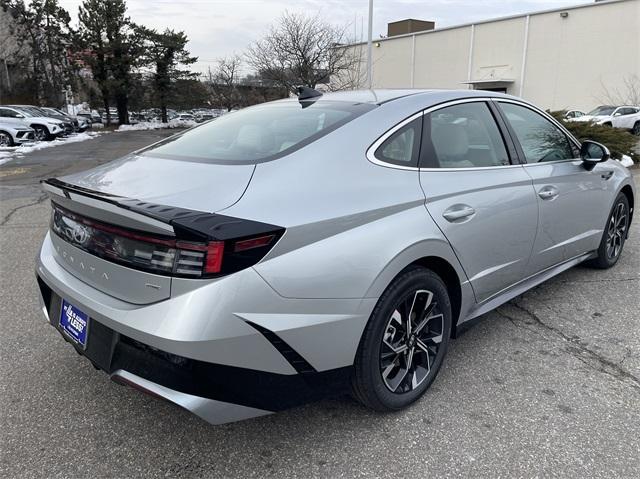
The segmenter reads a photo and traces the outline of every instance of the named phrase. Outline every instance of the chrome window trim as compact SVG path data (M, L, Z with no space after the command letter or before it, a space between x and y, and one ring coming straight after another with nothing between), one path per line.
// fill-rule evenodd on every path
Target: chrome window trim
M502 165L482 167L472 167L450 168L430 168L432 167L418 169L421 172L436 172L440 171L444 172L461 171L479 171L500 169L513 168L519 168L525 165L519 164L510 164L508 165Z
M518 167L522 167L522 164L514 164L483 167L453 168L428 168L410 167L392 164L379 159L375 155L375 153L382 143L402 127L421 116L437 111L441 109L460 104L480 102L485 103L496 99L499 97L473 97L448 101L428 108L412 115L391 128L377 139L367 150L366 154L367 158L370 162L379 166L401 170L418 171L441 172L487 170ZM500 128L497 122L495 127Z

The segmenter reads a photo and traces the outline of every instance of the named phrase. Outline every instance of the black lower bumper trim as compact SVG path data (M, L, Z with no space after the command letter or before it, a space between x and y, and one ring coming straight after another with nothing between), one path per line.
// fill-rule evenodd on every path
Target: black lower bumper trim
M53 325L82 355L87 357L96 367L110 374L121 369L168 388L188 394L270 411L279 411L320 399L344 394L347 390L352 367L347 367L321 372L307 372L303 374L285 375L206 362L183 357L159 350L120 334L92 318L88 333L87 348L82 350L62 333L58 324L60 313L61 298L39 278L38 282Z

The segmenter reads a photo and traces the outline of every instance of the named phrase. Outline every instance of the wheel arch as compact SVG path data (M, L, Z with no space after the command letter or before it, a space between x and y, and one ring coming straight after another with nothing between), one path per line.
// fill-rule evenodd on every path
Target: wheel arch
M620 192L625 195L629 204L630 211L629 218L629 222L630 224L633 219L634 209L634 198L633 191L630 185L627 184L622 188ZM627 237L628 235L629 231L629 227L627 230Z
M45 129L48 133L50 132L49 128L45 125L40 123L32 123L28 125L33 129L37 128L41 128Z
M452 327L451 336L456 338L458 321L460 320L463 303L462 280L461 273L457 271L453 264L442 256L434 255L429 255L412 259L405 263L404 267L398 268L396 273L387 281L383 289L386 290L395 280L409 269L416 267L421 267L429 269L439 276L445 284L451 302L452 312Z
M456 337L457 326L460 316L462 301L462 295L461 280L455 268L445 259L437 256L427 256L418 259L412 263L408 265L405 269L415 266L420 266L429 269L439 276L445 284L450 298L452 313L452 323L451 336Z

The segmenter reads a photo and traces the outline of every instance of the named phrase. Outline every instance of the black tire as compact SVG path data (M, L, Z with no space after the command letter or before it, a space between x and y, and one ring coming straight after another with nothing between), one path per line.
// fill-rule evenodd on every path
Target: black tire
M2 130L0 130L0 147L10 147L14 146L14 142L12 137L9 133Z
M39 125L33 125L32 128L34 129L36 142L37 141L49 141L53 140L56 136L51 135L49 131L45 126Z
M637 135L635 136L640 136L640 121L637 121L634 125L632 129L632 134Z
M437 375L447 350L451 334L451 305L445 284L433 271L417 266L408 269L395 278L382 295L372 313L361 339L355 360L351 386L354 397L365 406L378 411L395 411L406 407L421 397L429 387ZM416 311L420 314L411 325L413 339L406 334L406 317L416 317ZM402 348L407 348L403 352L397 353ZM395 391L391 390L397 382ZM403 366L406 373L402 376Z
M613 126L611 122L607 122L602 124L604 125L602 126L611 127Z
M627 198L622 192L617 197L610 213L608 216L601 241L597 251L597 257L587 262L590 266L601 269L605 269L610 268L616 264L622 252L628 231L629 223L629 206Z

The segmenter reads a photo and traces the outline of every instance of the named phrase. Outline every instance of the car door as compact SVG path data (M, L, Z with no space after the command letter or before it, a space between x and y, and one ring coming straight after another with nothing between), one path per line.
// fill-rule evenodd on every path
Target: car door
M478 302L483 301L524 278L537 227L538 209L530 178L521 165L511 163L510 159L514 154L510 142L505 141L489 101L475 99L450 103L426 111L424 115L420 165L420 180L426 199L426 208L452 246L471 283Z
M636 119L635 115L638 111L638 109L630 107L624 107L618 109L614 115L613 122L613 126L620 128L628 129L632 129L634 125ZM618 112L619 116L615 116Z
M532 274L597 248L600 240L608 206L607 182L613 174L613 168L604 164L599 165L591 171L586 170L580 158L578 146L558 124L548 116L528 105L510 100L496 100L513 137L526 173L531 176L539 208L538 230L535 239L533 252L527 273Z

